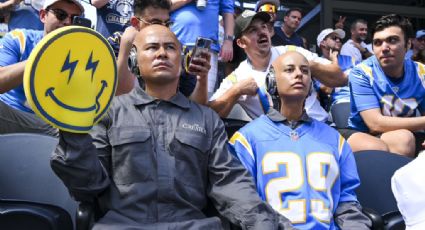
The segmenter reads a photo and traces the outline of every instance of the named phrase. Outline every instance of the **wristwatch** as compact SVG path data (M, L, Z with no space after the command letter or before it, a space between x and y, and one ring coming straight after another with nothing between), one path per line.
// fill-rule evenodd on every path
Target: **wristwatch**
M232 41L236 38L235 37L234 35L224 35L224 38L222 39Z

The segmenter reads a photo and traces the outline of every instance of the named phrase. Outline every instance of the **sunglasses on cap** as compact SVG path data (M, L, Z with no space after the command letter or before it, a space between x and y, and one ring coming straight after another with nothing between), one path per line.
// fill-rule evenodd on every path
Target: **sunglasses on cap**
M265 4L261 6L260 6L258 10L258 12L263 12L276 13L276 6L271 4Z
M71 18L71 20L76 16L81 16L78 14L71 14L71 15L69 14L65 11L61 9L48 9L48 11L53 13L58 20L63 21L69 17Z

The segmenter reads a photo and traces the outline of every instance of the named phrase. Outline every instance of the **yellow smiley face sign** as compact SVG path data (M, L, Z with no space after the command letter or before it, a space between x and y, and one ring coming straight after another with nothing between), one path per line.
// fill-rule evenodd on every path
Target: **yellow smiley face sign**
M115 93L117 82L117 70L114 52L107 41L98 33L91 29L78 26L68 26L54 31L45 36L34 49L27 61L24 76L24 88L27 99L34 112L49 124L62 130L78 133L86 133L105 115Z

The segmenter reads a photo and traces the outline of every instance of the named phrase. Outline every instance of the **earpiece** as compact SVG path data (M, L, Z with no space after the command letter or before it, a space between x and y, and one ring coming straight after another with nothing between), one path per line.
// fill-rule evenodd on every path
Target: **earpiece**
M128 60L128 65L129 69L135 76L139 78L140 76L140 72L137 61L137 50L136 46L132 45L134 46L131 48Z

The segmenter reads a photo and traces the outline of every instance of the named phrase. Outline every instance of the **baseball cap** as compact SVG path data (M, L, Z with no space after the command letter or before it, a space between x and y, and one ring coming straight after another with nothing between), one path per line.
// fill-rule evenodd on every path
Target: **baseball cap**
M44 2L43 9L46 9L47 8L53 4L60 1L66 1L64 0L45 0ZM82 14L84 12L84 8L83 5L82 5L80 0L65 0L71 2L72 2L78 6L80 9Z
M421 152L418 157L406 165L396 171L393 176L391 185L393 193L397 201L397 205L399 210L402 215L406 225L406 230L421 230L425 229L425 189L425 153Z
M255 11L258 11L258 8L263 5L266 4L271 4L276 6L276 8L279 8L280 4L280 1L278 0L261 0L257 2L255 7Z
M420 38L425 36L425 30L418 30L416 33L416 38Z
M264 21L264 22L268 22L271 20L271 16L266 12L257 12L250 10L245 10L241 15L236 18L235 23L234 32L235 38L239 38L242 34L249 26L254 19L258 18Z
M342 40L345 36L345 32L341 29L336 29L329 28L322 30L319 34L317 38L317 44L319 48L320 46L321 41L323 41L329 34L334 33L336 33Z

